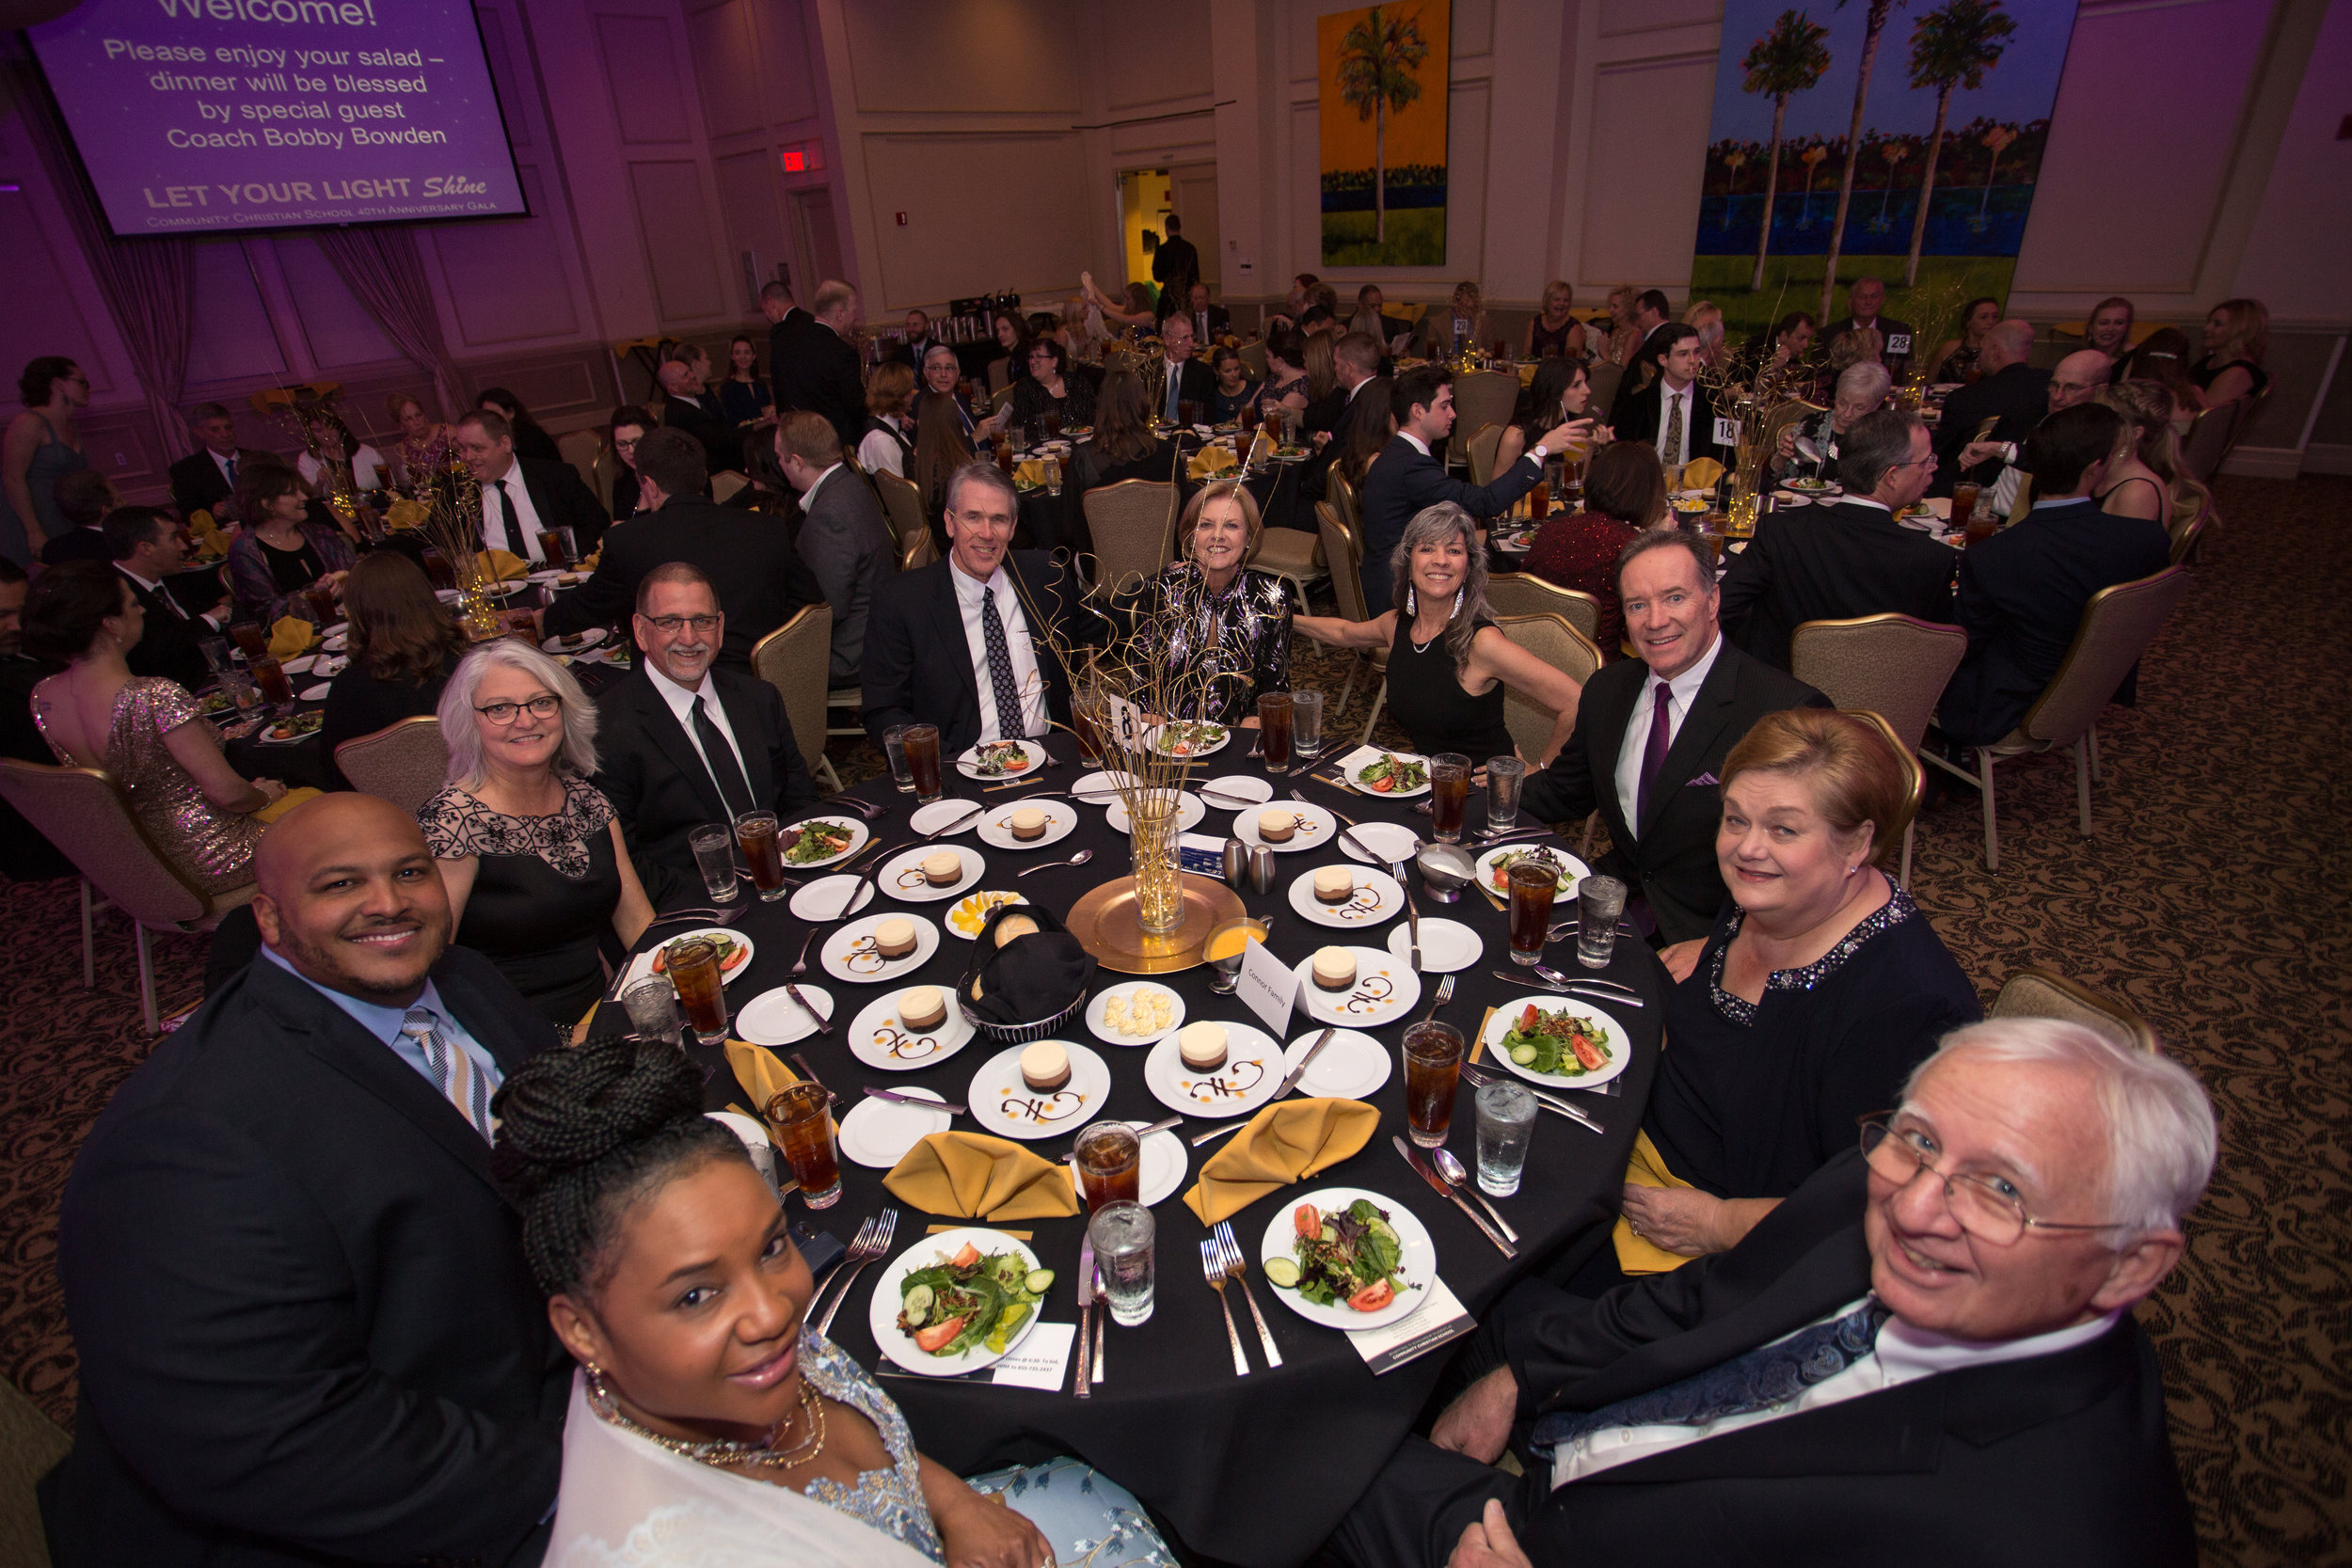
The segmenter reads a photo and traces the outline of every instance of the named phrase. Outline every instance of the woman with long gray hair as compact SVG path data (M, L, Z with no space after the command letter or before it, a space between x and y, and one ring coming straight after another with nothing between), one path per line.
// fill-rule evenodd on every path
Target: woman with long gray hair
M419 817L448 890L459 943L481 951L560 1029L584 1022L606 983L598 942L607 927L631 946L653 918L612 808L595 784L596 710L564 666L525 641L502 638L476 648L461 661L443 692L437 716L450 753L448 786L420 809Z
M1558 715L1540 756L1525 758L1533 766L1548 765L1572 729L1581 687L1567 674L1513 642L1496 626L1486 596L1487 571L1475 520L1459 505L1445 501L1421 511L1408 523L1390 560L1395 593L1393 608L1360 624L1334 617L1295 617L1293 626L1320 642L1363 651L1388 646L1387 700L1390 713L1422 755L1455 752L1481 765L1490 757L1517 754L1504 718L1504 688L1519 691Z

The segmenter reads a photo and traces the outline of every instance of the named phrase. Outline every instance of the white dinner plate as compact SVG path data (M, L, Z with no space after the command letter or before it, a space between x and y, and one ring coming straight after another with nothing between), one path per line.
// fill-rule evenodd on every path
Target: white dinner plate
M1202 740L1192 744L1192 749L1180 752L1169 750L1169 725L1157 725L1148 731L1147 743L1162 755L1194 760L1213 754L1231 743L1234 731L1223 726L1213 726L1216 733L1215 740Z
M1380 822L1362 822L1349 830L1349 834L1382 858L1377 863L1387 867L1402 861L1409 861L1417 854L1421 842L1412 831L1399 824ZM1347 835L1338 839L1342 851L1353 860L1363 863L1367 858L1358 850Z
M862 1100L839 1119L838 1147L842 1155L866 1167L886 1170L893 1168L924 1136L950 1130L953 1116L945 1110L927 1111L891 1101L869 1098ZM910 1085L894 1092L936 1101L942 1099L932 1091Z
M1233 835L1255 847L1266 847L1279 853L1321 848L1333 842L1340 823L1328 810L1312 802L1284 801L1279 806L1240 811L1234 817ZM1259 819L1263 809L1278 809L1294 816L1297 827L1287 841L1269 843L1260 833Z
M1043 1314L1034 1309L1009 1339L1004 1352L989 1350L984 1341L951 1358L924 1354L898 1326L902 1296L901 1283L908 1275L952 1258L968 1242L983 1255L1018 1254L1032 1273L1043 1265L1029 1247L1005 1231L983 1227L969 1227L935 1235L919 1236L912 1246L883 1268L875 1285L869 1309L869 1327L878 1349L900 1367L922 1375L951 1377L988 1367L1012 1352L1036 1327Z
M914 973L936 952L941 939L938 926L919 915L882 913L859 918L833 932L819 949L820 962L827 973L841 980L874 984ZM898 958L885 958L874 948L873 930L883 919L899 918L911 920L915 929L916 943L912 953Z
M304 689L297 694L301 701L325 701L332 691L331 682L322 682Z
M722 960L723 984L730 985L746 973L755 953L755 945L749 936L738 930L715 927L693 929L667 939L657 947L641 956L645 974L666 972L666 959L662 972L652 968L653 958L690 939L700 937L731 942L738 945L731 964L724 956Z
M981 841L996 847L1018 851L1042 848L1069 835L1079 823L1076 806L1065 800L1041 799L1010 803L983 814L978 822L978 833ZM1032 806L1045 815L1046 825L1041 836L1022 840L1011 831L1010 820L1018 811Z
M977 746L968 749L956 759L956 767L965 777L991 783L997 783L1013 779L1027 779L1037 775L1047 758L1046 750L1036 741L1023 740L1018 742L1027 759L1027 766L1019 769L999 773L982 772L974 764L979 751Z
M1614 1017L1581 1000L1556 994L1522 995L1496 1008L1481 1035L1486 1045L1486 1058L1529 1082L1545 1087L1595 1088L1622 1073L1629 1061L1629 1036L1625 1026ZM1608 1058L1600 1069L1576 1075L1545 1074L1513 1061L1502 1042L1530 1004L1546 1012L1565 1011L1591 1026L1606 1030Z
M765 1046L784 1046L816 1034L819 1025L781 986L750 1000L736 1015L733 1027L738 1037ZM835 1006L830 992L821 987L803 984L796 988L820 1018L830 1021Z
M1426 775L1419 785L1383 790L1362 781L1363 769L1379 762L1385 756L1392 756L1401 760L1419 764L1426 774L1430 765L1429 758L1413 753L1376 752L1375 755L1352 764L1345 769L1344 776L1350 784L1365 795L1394 800L1407 799L1429 793L1430 784Z
M910 826L916 832L927 836L941 832L947 824L971 814L961 825L948 832L945 836L954 836L971 831L980 819L980 814L973 809L980 803L961 798L946 797L916 809L910 817Z
M295 657L280 661L280 670L290 675L309 673L316 660L321 656L306 654Z
M1420 924L1422 973L1445 973L1465 970L1477 962L1483 952L1483 941L1474 929L1461 923L1445 918L1424 917ZM1387 942L1391 955L1409 962L1413 935L1410 923L1398 923Z
M1025 904L1029 901L1020 893L992 890L971 894L961 899L948 911L946 922L948 931L964 940L975 940L985 927L989 917L995 908L1007 904Z
M934 987L946 1007L946 1017L938 1024L925 1031L909 1030L898 1014L899 1004L911 987L898 989L872 1002L860 1011L847 1032L847 1044L860 1062L885 1071L906 1071L935 1065L956 1054L975 1037L976 1029L958 1006L952 986Z
M1205 801L1213 810L1242 810L1250 805L1263 805L1273 798L1274 786L1266 778L1245 775L1227 775L1201 784L1198 787Z
M1290 885L1289 900L1295 911L1312 923L1346 929L1370 929L1404 911L1405 890L1392 876L1381 870L1348 866L1354 889L1350 898L1342 904L1326 904L1315 894L1314 883L1319 867L1303 872Z
M795 874L829 866L855 854L871 840L871 832L856 814L847 813L838 816L820 814L799 818L779 828L778 841L787 872ZM848 831L850 840L849 847L835 853L803 861L791 860L788 852L804 827L816 821Z
M1228 1059L1211 1073L1196 1073L1183 1065L1175 1034L1168 1035L1152 1047L1143 1065L1146 1085L1164 1105L1191 1117L1224 1119L1254 1112L1272 1099L1288 1069L1279 1044L1257 1027L1233 1022L1216 1021L1228 1033Z
M1387 1082L1391 1070L1390 1052L1372 1037L1353 1029L1336 1028L1331 1039L1295 1086L1300 1095L1316 1098L1366 1099ZM1285 1073L1296 1069L1324 1032L1320 1027L1301 1036L1285 1049Z
M1375 1329L1400 1321L1422 1306L1428 1289L1437 1277L1434 1242L1421 1221L1396 1198L1362 1189L1333 1186L1285 1198L1268 1223L1260 1243L1261 1270L1267 1259L1295 1258L1295 1212L1302 1204L1312 1204L1321 1214L1343 1211L1358 1199L1368 1199L1383 1212L1399 1239L1402 1256L1398 1272L1402 1283L1393 1301L1375 1312L1359 1312L1339 1302L1327 1307L1304 1300L1296 1290L1267 1286L1278 1299L1312 1323L1342 1330Z
M887 862L877 875L878 884L892 896L907 902L934 902L955 897L974 887L985 870L985 860L977 850L958 846L926 845L912 847ZM930 854L942 852L953 854L960 860L961 871L953 884L934 887L921 872L921 863Z
M1183 998L1171 989L1152 982L1121 984L1107 987L1089 1001L1084 1017L1093 1035L1110 1044L1125 1047L1149 1046L1184 1026L1186 1011ZM1125 1001L1131 1012L1137 998L1162 996L1171 1003L1168 1023L1165 1027L1150 1029L1140 1034L1123 1034L1106 1022L1109 1003L1115 996Z
M1197 794L1187 790L1181 793L1179 811L1179 832L1188 832L1205 817L1207 807ZM1106 809L1106 823L1112 830L1124 833L1131 833L1131 821L1125 803L1114 800Z
M590 626L578 633L547 638L542 644L543 651L548 653L577 652L595 647L606 641L607 631L603 626Z
M1299 1006L1313 1021L1359 1028L1375 1028L1401 1020L1421 997L1421 983L1406 962L1377 947L1350 946L1347 950L1358 958L1358 979L1346 990L1327 990L1315 983L1311 971L1311 953L1294 967L1300 986Z
M1118 803L1119 798L1115 791L1120 784L1136 783L1133 775L1120 771L1098 770L1084 774L1072 784L1071 797L1081 804L1106 807Z
M876 895L874 887L862 874L846 872L817 879L795 891L788 901L789 911L797 918L814 924L839 919L856 911L843 908L843 900L850 896L853 889L864 888L854 909L861 910L870 905Z
M971 1081L967 1101L972 1117L983 1131L1025 1141L1036 1141L1073 1132L1097 1117L1110 1093L1111 1076L1105 1060L1085 1044L1059 1039L1068 1053L1072 1077L1060 1089L1041 1093L1029 1089L1018 1066L1025 1046L1012 1046L985 1062Z
M1580 882L1591 874L1589 866L1576 856L1563 849L1538 842L1520 841L1499 846L1480 855L1476 865L1478 884L1507 903L1510 895L1507 885L1497 887L1495 879L1497 863L1505 855L1516 851L1525 855L1540 854L1561 871L1561 879L1554 895L1555 911L1565 906L1572 908Z

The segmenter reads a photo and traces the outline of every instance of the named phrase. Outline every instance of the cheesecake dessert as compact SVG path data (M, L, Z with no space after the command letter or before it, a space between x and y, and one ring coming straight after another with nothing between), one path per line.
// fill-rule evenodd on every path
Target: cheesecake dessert
M873 940L878 953L886 958L899 958L911 954L916 946L916 930L912 921L903 917L892 917L883 920L874 927Z
M1034 1092L1046 1093L1057 1091L1069 1084L1072 1074L1067 1050L1061 1043L1049 1040L1032 1044L1024 1049L1019 1059L1022 1075L1025 1085Z
M933 987L919 987L908 990L900 999L898 1009L902 1026L914 1031L927 1031L937 1027L946 1021L946 1011L945 997Z
M1047 830L1050 820L1042 810L1033 807L1024 807L1014 813L1009 820L1009 832L1016 840L1032 841L1041 838Z
M1354 873L1345 867L1328 866L1316 869L1313 875L1313 892L1317 902L1327 905L1343 905L1351 900L1355 892Z
M1228 1057L1228 1035L1224 1026L1211 1022L1198 1022L1184 1026L1177 1036L1178 1052L1184 1069L1198 1073L1211 1073L1225 1065Z
M1272 844L1288 842L1295 836L1296 830L1296 813L1277 809L1269 809L1259 814L1257 820L1258 834L1263 842Z
M1345 990L1355 982L1358 973L1358 962L1353 953L1347 948L1333 945L1320 948L1313 955L1311 961L1312 976L1316 985L1323 990L1336 991Z
M961 879L963 874L960 854L953 850L939 850L926 856L920 863L920 870L927 882L935 887L951 886Z

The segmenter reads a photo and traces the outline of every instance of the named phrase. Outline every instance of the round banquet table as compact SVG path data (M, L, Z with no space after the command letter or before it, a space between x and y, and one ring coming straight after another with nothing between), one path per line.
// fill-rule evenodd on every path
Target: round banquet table
M1083 1402L1070 1392L1074 1355L1056 1391L901 1375L879 1355L866 1318L881 1265L856 1278L830 1336L863 1365L882 1373L924 1451L960 1473L1072 1452L1136 1492L1199 1553L1255 1568L1298 1563L1323 1541L1415 1419L1451 1354L1445 1347L1375 1377L1343 1334L1310 1323L1279 1301L1255 1263L1262 1231L1311 1187L1352 1184L1380 1193L1416 1214L1434 1237L1438 1275L1474 1315L1558 1248L1615 1212L1617 1192L1656 1067L1665 972L1645 945L1623 938L1604 976L1636 989L1645 1007L1602 1007L1624 1024L1631 1054L1618 1092L1568 1095L1605 1132L1541 1113L1520 1192L1495 1204L1522 1236L1517 1259L1506 1259L1454 1206L1406 1165L1390 1138L1406 1128L1402 1067L1393 1055L1405 1021L1368 1031L1391 1050L1391 1074L1369 1099L1381 1115L1378 1133L1351 1159L1243 1209L1231 1218L1284 1365L1269 1370L1246 1305L1227 1291L1253 1370L1235 1375L1216 1297L1199 1273L1199 1244L1208 1234L1181 1198L1222 1142L1193 1149L1187 1139L1222 1122L1187 1117L1185 1181L1156 1208L1156 1305L1148 1323L1109 1331L1104 1382ZM843 1041L851 1020L866 1005L909 983L953 989L972 949L945 921L956 899L905 905L879 892L859 914L897 911L927 917L942 930L939 950L921 969L875 985L846 982L823 972L812 948L805 978L831 993L835 1029L775 1050L803 1055L849 1113L866 1086L921 1087L963 1103L976 1071L1001 1048L977 1037L944 1063L890 1074L859 1063ZM987 866L972 891L1012 889L1064 916L1084 892L1128 872L1128 839L1106 825L1105 807L1081 804L1077 829L1042 848L1008 850L982 843L971 828L936 841L983 855ZM1424 920L1441 916L1471 927L1485 945L1440 1015L1472 1041L1488 1007L1532 992L1493 974L1509 968L1505 917L1471 889L1448 907L1415 887ZM1404 917L1347 934L1305 921L1288 904L1290 881L1315 865L1343 861L1337 846L1279 855L1272 893L1242 892L1248 912L1268 922L1272 953L1292 964L1329 940L1379 947ZM808 1218L846 1243L866 1217L889 1205L901 1210L891 1257L926 1245L928 1227L976 1224L912 1210L882 1187L883 1172L842 1159L843 1198ZM782 983L811 929L787 905L754 901L735 924L756 946L746 974L726 989L731 1010ZM1044 1322L1074 1324L1080 1219L1010 1221L1057 1277L1040 1311ZM1144 1049L1108 1045L1074 1018L1061 1037L1088 1045L1109 1063L1113 1085L1102 1116L1145 1122L1169 1114L1144 1085ZM1061 766L999 794L946 768L948 794L987 800L988 811L1042 790L1067 790L1079 775L1073 740L1057 730L1047 746ZM1426 835L1428 820L1393 802L1306 777L1276 783L1361 821L1392 820ZM1212 995L1205 966L1154 977L1183 997L1187 1019L1259 1023L1238 997ZM857 866L882 862L917 838L907 823L914 801L882 777L850 792L888 809L868 826L889 846ZM717 1047L689 1049L708 1069L707 1107L752 1106ZM1244 760L1248 732L1239 731L1194 777L1264 776L1263 762ZM1474 1169L1474 1116L1467 1085L1457 1101L1449 1146ZM1018 869L1091 847L1092 862L1015 879ZM1065 1157L1072 1138L1062 1133L1025 1146L1049 1162ZM1224 837L1234 814L1213 809L1193 832ZM1295 1011L1281 1035L1284 1045L1319 1028ZM626 1032L626 1013L608 1004L596 1028ZM1427 1014L1439 975L1430 974L1409 1018ZM1089 994L1138 978L1099 970ZM1569 943L1554 943L1548 958L1573 968ZM643 947L690 927L656 927Z

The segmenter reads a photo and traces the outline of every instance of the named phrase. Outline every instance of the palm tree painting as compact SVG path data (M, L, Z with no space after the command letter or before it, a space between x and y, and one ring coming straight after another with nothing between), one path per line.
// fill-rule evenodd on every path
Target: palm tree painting
M1870 226L1873 232L1885 232L1891 228L1887 214L1892 191L1895 185L1899 165L1908 158L1911 149L1907 142L1888 138L1878 143L1880 154L1888 166L1886 183L1882 195L1882 212Z
M1819 314L1828 320L1833 306L1838 262L1859 160L1867 98L1876 52L1887 17L1896 0L1867 0L1865 38L1859 58L1859 70L1835 219L1830 230ZM1841 9L1846 0L1836 0Z
M1832 59L1823 43L1829 29L1812 23L1801 10L1785 10L1767 33L1756 40L1742 58L1744 92L1771 96L1774 103L1767 179L1752 290L1762 289L1771 236L1788 100L1791 95L1810 89L1828 69Z
M1811 228L1810 198L1815 175L1819 166L1829 156L1826 145L1818 143L1802 154L1799 161L1806 167L1807 175L1798 227L1802 230Z
M1331 263L1426 264L1443 261L1445 150L1451 0L1409 0L1317 17L1324 193L1324 261Z
M1422 89L1415 72L1427 57L1427 48L1417 26L1417 15L1393 7L1375 6L1342 38L1340 70L1341 98L1375 127L1374 182L1375 243L1386 244L1386 119L1390 111L1403 111L1420 98Z
M1949 0L1947 4L1920 18L1913 32L1909 81L1914 89L1933 88L1937 93L1934 125L1930 138L1919 205L1914 222L1904 278L1906 288L1915 285L1926 234L1929 210L1954 90L1980 88L1986 72L1998 62L2016 25L2000 11L2000 0Z
M1974 223L1978 229L1986 227L1990 195L2001 152L2017 139L2017 132L2010 127L1996 125L1986 132L1980 139L1980 144L1988 149L1992 155L1988 163L1986 182L1979 214Z

